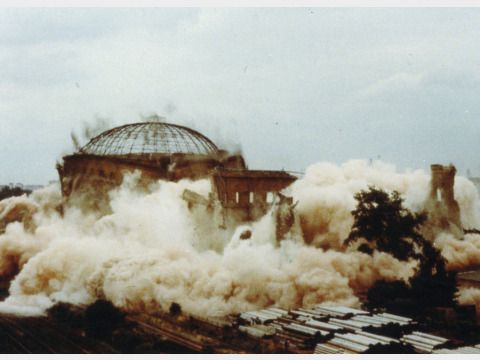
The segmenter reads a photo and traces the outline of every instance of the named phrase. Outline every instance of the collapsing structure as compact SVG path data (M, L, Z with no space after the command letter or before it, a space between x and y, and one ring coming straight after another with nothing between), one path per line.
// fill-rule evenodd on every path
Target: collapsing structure
M444 230L448 230L459 238L463 238L463 227L461 221L459 203L455 200L454 191L454 184L456 169L453 165L445 166L437 164L431 164L431 172L430 193L426 205L429 212L429 217L434 226Z
M196 179L207 178L211 180L214 190L209 200L188 190L184 195L184 199L190 204L202 204L211 209L216 203L220 205L226 222L253 221L264 215L276 199L280 209L277 213L288 213L280 221L282 225L277 233L281 235L291 222L288 214L293 207L291 198L279 197L279 192L297 179L284 171L249 170L241 154L233 154L219 148L209 139L195 130L182 126L155 121L123 125L104 132L92 139L76 153L63 157L63 164L57 165L63 195L68 198L95 192L95 196L83 197L96 200L94 205L98 206L98 199L109 189L122 183L124 173L139 170L141 175L140 183L145 184L160 179L175 181L182 179Z

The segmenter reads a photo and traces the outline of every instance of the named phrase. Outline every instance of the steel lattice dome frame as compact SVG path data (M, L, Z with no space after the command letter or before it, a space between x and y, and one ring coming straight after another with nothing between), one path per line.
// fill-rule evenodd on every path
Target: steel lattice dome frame
M188 154L207 155L215 153L219 151L216 145L209 138L194 130L183 126L161 122L140 122L121 126L110 129L91 139L85 146L80 149L80 153L87 154L105 156L121 156L151 154L166 154L181 153Z

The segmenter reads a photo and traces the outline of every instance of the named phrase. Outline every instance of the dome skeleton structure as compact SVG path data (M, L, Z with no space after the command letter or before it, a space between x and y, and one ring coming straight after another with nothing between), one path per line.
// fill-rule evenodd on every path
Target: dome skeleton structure
M159 122L145 122L125 125L108 130L93 138L85 146L80 149L80 153L94 155L107 156L124 155L165 154L182 153L186 154L207 155L217 153L218 149L214 143L206 137L198 132L183 126Z
M156 180L177 181L184 179L208 179L212 185L212 195L207 199L191 191L184 190L183 198L190 206L206 206L205 212L221 206L223 226L228 223L235 223L255 220L264 215L273 204L274 198L280 199L285 209L277 213L290 213L293 208L290 197L280 196L280 192L297 178L283 171L261 170L249 170L241 154L229 152L218 148L210 139L196 131L187 127L158 121L151 121L124 125L108 130L93 138L77 152L63 157L63 163L57 165L62 192L66 201L80 199L82 203L97 209L102 209L105 203L108 211L108 194L111 189L122 184L125 173L141 172L139 185L144 186ZM282 215L283 220L276 219L280 227L287 230L291 225L288 216Z

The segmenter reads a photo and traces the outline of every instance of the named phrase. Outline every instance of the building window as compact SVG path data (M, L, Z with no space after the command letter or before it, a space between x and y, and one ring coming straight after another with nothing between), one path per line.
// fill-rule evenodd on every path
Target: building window
M258 193L254 193L255 202L261 204L265 204L266 202L266 192L260 192Z
M274 198L274 194L272 192L268 192L267 195L266 200L268 204L273 203Z

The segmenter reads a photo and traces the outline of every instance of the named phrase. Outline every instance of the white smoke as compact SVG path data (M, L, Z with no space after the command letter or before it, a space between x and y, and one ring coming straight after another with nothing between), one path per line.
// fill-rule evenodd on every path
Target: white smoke
M299 203L297 210L303 221L306 240L317 246L341 249L343 241L349 234L353 221L351 214L356 205L354 194L373 185L389 192L395 190L401 193L405 200L405 205L415 211L421 210L423 204L428 194L430 177L421 170L407 173L397 173L394 166L380 162L375 162L370 165L364 160L352 160L340 166L329 163L320 163L313 165L308 168L304 177L292 185L292 194Z
M477 320L480 316L480 290L479 288L467 287L463 287L459 289L459 290L458 302L463 305L474 304L476 305L477 315Z
M372 256L344 248L342 242L348 235L353 221L350 211L355 208L354 193L373 185L389 191L397 190L404 196L406 205L414 211L421 210L429 191L429 175L421 170L399 174L393 166L378 162L369 165L366 161L351 161L339 166L326 163L315 164L308 168L304 177L296 182L287 190L298 204L296 210L300 219L286 239L276 245L274 223L270 213L255 223L241 226L236 229L223 229L213 225L215 216L200 208L190 210L181 196L186 188L207 197L212 187L208 180L171 182L160 181L154 184L147 193L135 190L138 173L127 177L121 186L109 193L111 213L107 215L90 214L74 207L66 207L62 216L56 209L61 203L60 189L54 186L34 192L30 197L8 199L0 203L0 210L20 204L28 204L31 220L28 226L21 218L9 223L0 238L0 275L5 278L18 271L9 288L10 295L0 306L0 311L30 314L43 311L60 300L82 305L104 297L123 309L134 311L166 310L173 301L179 303L186 312L211 316L222 315L273 305L287 308L324 302L359 306L357 293L368 288L378 279L408 279L414 272L416 262L401 262L384 253L375 252ZM437 237L436 243L453 268L480 264L480 249L480 235L467 235L464 240L455 239L445 232ZM473 228L479 225L477 191L467 179L456 177L455 190L464 223ZM246 228L252 229L252 238L242 241L239 236Z

